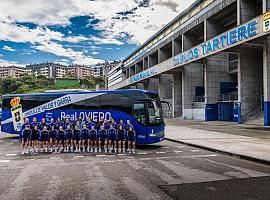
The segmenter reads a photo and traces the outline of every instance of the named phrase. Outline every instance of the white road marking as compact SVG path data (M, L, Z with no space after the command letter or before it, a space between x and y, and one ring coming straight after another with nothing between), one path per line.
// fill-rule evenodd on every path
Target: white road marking
M126 156L126 154L116 154L119 156Z
M165 154L167 152L155 152L158 154Z
M76 157L78 158L83 158L85 156L81 155L79 156Z
M147 155L149 153L143 152L140 152L136 154L140 155Z
M6 154L7 157L12 156L17 156L17 154Z
M160 147L166 149L171 148L167 146L162 146L164 147Z
M103 154L101 155L96 155L96 157L103 157L107 156Z
M184 151L174 151L174 153L182 153Z
M10 162L10 160L0 160L0 163L5 163Z
M189 150L192 152L199 152L201 150Z

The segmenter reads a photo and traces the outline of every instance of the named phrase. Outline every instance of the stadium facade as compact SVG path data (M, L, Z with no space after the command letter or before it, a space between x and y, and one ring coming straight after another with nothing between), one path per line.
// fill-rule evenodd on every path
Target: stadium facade
M123 61L122 66L118 66L121 70L122 76L113 84L108 89L137 88L157 91L162 99L170 102L172 106L172 118L180 117L188 119L202 119L208 121L216 120L225 121L234 121L243 123L257 116L264 116L264 125L269 127L270 123L270 14L270 0L198 0L187 9L170 22L127 57Z

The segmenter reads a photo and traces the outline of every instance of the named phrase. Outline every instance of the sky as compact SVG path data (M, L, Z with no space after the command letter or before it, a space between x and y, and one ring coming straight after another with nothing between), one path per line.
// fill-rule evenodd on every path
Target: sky
M74 64L91 65L108 60L122 60L136 49L140 45L194 2L196 0L0 0L0 66L17 65L23 66L30 63L55 62L67 65Z

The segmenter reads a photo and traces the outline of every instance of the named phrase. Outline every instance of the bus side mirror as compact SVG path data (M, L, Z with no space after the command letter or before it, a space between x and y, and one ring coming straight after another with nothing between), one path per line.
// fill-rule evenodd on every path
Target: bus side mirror
M171 107L173 107L170 105L172 104L166 101L161 101L161 104L167 104L167 105L169 109L169 111L171 111Z

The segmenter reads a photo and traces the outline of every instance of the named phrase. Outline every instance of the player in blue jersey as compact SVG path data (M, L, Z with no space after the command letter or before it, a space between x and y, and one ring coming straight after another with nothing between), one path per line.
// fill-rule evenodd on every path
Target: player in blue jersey
M24 124L22 125L22 129L23 131L26 127L26 126L30 125L29 120L29 118L25 118L24 120Z
M122 125L120 125L117 131L117 136L116 136L118 143L118 150L120 154L121 151L121 147L124 154L125 152L125 144L126 136L126 132Z
M72 125L69 118L67 117L66 117L64 122L63 125L63 129L66 130L69 124L71 127Z
M92 124L91 128L90 133L89 132L90 137L89 141L91 146L91 148L90 152L93 152L94 147L95 148L95 152L97 152L97 148L98 136L97 130L95 130L95 128Z
M54 118L52 118L51 117L50 122L48 125L48 131L50 131L53 126L55 130L56 126L56 123L54 122Z
M117 124L114 119L114 118L111 117L110 121L109 122L110 125L113 125L113 128L115 129L119 128L117 126Z
M121 118L117 127L118 130L121 125L123 129L125 129L125 125L123 120Z
M44 125L43 130L40 131L39 139L40 145L40 152L46 151L46 147L48 134L47 127L45 126Z
M74 144L76 148L75 152L80 152L80 143L81 131L79 130L77 124L74 128L73 134L73 138Z
M65 131L65 147L64 152L69 152L70 150L73 151L73 133L71 127L71 125L68 125L66 130Z
M29 140L31 133L30 125L26 125L25 127L26 128L22 130L21 134L20 138L21 137L22 144L21 142L22 155L23 154L28 153L28 146Z
M33 150L33 152L37 152L36 153L38 152L39 144L39 140L40 130L39 132L38 127L39 126L35 125L32 130L31 132L31 136L30 137Z
M103 146L105 153L107 153L107 131L104 126L105 125L102 125L99 131L99 151L100 153Z
M100 124L97 118L95 118L93 122L94 127L95 125L95 130L99 131L100 129Z
M87 116L87 119L85 123L88 129L91 130L91 128L94 124L89 116L88 118Z
M86 125L83 125L83 129L81 131L81 137L82 151L85 152L86 141L87 142L89 138L89 129L87 129ZM89 152L89 146L87 143L88 149L87 149Z
M58 117L56 123L56 130L59 130L59 127L62 126L62 128L64 124L60 117Z
M42 131L46 125L47 128L47 126L45 118L42 118L42 119L39 125L39 130Z
M103 125L106 130L108 131L110 127L110 124L108 120L104 119Z
M128 145L128 152L136 153L135 152L135 136L136 138L135 132L133 128L133 126L129 126L129 129L126 136L127 137Z
M65 133L62 126L59 126L59 129L56 136L57 144L57 148L56 146L55 152L57 152L59 150L60 153L63 149L64 145Z
M126 131L127 133L130 128L131 126L134 131L134 128L130 121L131 120L127 120L127 122L125 126Z
M51 130L49 130L50 142L50 152L53 152L54 151L56 147L55 148L56 142L57 131L54 125L53 127L52 125Z
M35 117L33 117L32 122L31 121L30 126L31 130L33 130L35 126L39 127L39 123L37 122L37 118Z
M113 125L111 122L110 127L108 131L108 144L109 152L111 153L113 149L113 145L114 146L114 150L115 154L117 152L116 141L116 130Z

